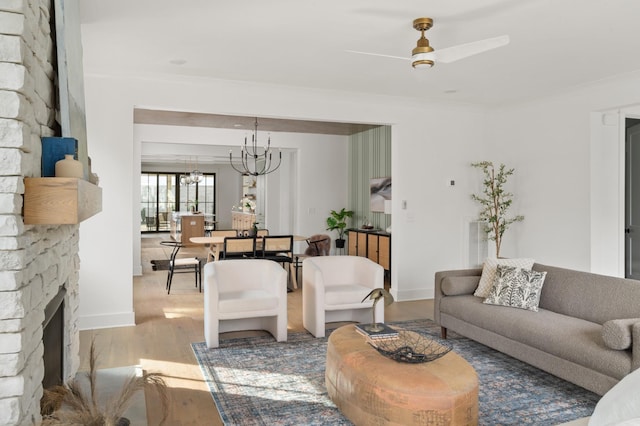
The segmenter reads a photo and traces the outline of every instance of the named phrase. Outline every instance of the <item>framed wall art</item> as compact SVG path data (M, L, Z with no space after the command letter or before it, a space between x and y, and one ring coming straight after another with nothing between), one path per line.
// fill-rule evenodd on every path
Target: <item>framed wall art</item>
M385 200L391 200L391 177L383 177L379 178L370 178L370 212L385 212Z

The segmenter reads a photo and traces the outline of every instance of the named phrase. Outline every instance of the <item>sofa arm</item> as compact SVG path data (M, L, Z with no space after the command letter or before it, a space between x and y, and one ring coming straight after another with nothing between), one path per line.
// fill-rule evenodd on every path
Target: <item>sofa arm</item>
M436 272L435 276L434 295L434 321L440 325L440 302L442 298L447 296L443 290L443 282L446 277L478 277L474 279L480 280L479 279L482 273L482 268L476 268L474 269L450 270ZM474 278L464 281L468 284Z
M632 344L631 348L632 354L632 361L631 370L633 371L640 368L640 321L632 326Z

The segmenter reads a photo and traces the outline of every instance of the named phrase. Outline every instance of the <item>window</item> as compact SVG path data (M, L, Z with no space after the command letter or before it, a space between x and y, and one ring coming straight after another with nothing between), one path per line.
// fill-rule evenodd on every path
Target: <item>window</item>
M175 206L177 176L175 174L159 173L141 173L141 232L168 232L170 228L170 218Z
M202 182L186 185L179 185L180 174L170 173L142 172L141 177L141 232L169 232L171 216L174 211L199 211L211 216L215 216L215 174L204 174Z
M186 185L181 185L179 188L179 196L180 200L179 209L181 211L188 211L192 210L201 212L207 215L215 215L215 174L204 174L203 179L199 182Z

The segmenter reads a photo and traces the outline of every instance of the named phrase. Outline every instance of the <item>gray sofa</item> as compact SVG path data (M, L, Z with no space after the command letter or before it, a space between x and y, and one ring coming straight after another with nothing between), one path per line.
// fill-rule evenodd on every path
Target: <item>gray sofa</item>
M534 263L533 270L547 273L541 293L538 312L523 309L485 304L482 298L472 295L481 277L481 269L443 271L435 273L434 319L442 328L444 338L449 329L601 395L612 387L627 374L640 367L640 281L605 276Z

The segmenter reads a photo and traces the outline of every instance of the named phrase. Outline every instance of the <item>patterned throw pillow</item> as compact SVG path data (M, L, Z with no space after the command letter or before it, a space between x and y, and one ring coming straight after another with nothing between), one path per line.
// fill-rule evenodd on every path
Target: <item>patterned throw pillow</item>
M526 258L502 259L492 258L487 258L484 263L481 278L477 288L474 293L475 296L485 298L488 296L494 281L497 265L504 265L518 267L524 269L531 269L534 263L534 259Z
M498 265L496 271L494 283L484 303L489 304L507 306L530 310L537 312L542 288L547 272L538 272L510 266Z

